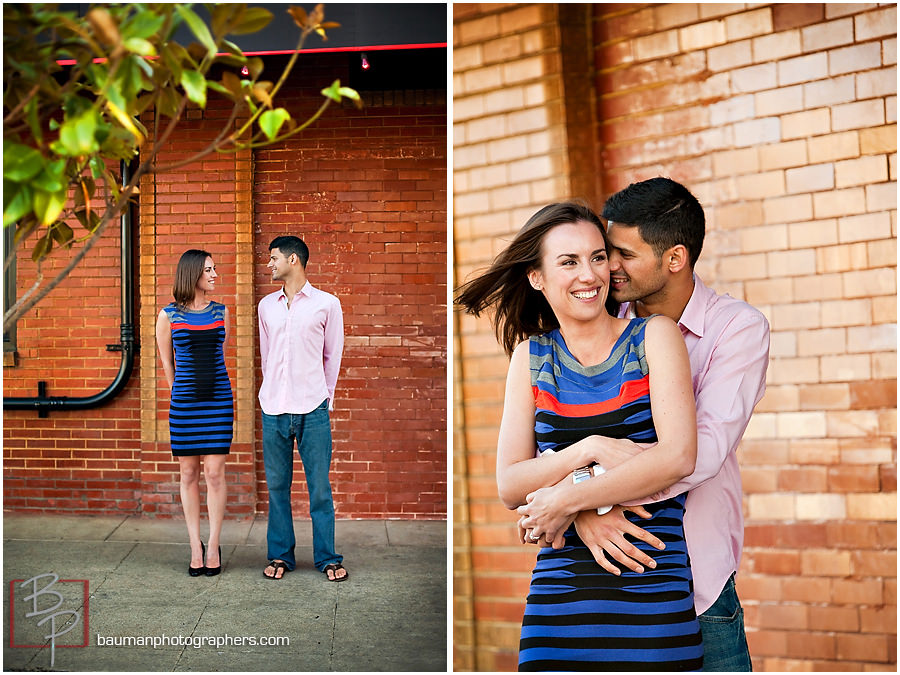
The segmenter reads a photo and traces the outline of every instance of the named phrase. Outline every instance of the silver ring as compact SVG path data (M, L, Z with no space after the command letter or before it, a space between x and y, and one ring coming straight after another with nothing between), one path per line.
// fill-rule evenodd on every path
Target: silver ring
M538 541L540 540L540 536L536 537L532 534L529 534L529 538L533 541Z

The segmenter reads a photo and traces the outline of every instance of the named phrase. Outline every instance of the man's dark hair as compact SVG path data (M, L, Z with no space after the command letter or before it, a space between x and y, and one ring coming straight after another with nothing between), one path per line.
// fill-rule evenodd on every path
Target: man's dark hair
M306 268L309 257L309 249L303 240L297 236L287 235L283 236L279 236L272 240L269 246L269 252L273 249L278 248L285 257L289 257L292 254L297 254L303 268Z
M647 180L631 184L608 199L602 212L602 217L616 224L638 227L641 238L649 244L659 259L667 249L679 244L684 245L688 253L690 265L692 270L700 254L705 234L705 216L701 205L686 187L664 176Z

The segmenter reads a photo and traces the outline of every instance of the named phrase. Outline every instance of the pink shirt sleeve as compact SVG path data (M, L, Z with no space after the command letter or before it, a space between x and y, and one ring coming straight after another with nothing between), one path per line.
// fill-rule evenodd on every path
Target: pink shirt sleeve
M737 447L748 424L755 406L764 394L769 352L769 326L762 314L754 313L734 318L721 332L711 352L702 349L702 354L691 353L692 361L698 356L706 361L699 371L692 364L692 371L696 373L694 385L697 412L698 446L696 465L693 473L667 490L667 494L677 494L698 487L718 474L729 454ZM698 339L690 333L685 340Z
M334 395L340 367L344 340L344 329L342 311L339 300L335 299L334 303L330 306L326 321L324 335L323 362L326 386L328 391L329 403L329 409L333 410Z
M258 308L259 340L262 372L265 372L268 354L268 346L269 338L266 324L264 320L265 304L265 299L259 303Z

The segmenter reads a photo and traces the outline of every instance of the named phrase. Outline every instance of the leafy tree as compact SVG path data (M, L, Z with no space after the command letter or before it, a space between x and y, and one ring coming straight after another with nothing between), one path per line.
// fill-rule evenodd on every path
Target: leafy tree
M144 3L95 5L81 18L68 4L3 4L4 127L3 162L3 226L15 228L14 245L6 257L4 271L9 267L23 241L35 239L31 255L37 266L37 279L4 315L4 332L73 270L132 199L142 176L183 166L213 152L232 152L286 140L316 121L330 104L346 97L360 106L359 94L336 81L322 92L325 101L309 119L298 124L285 108L275 107L274 99L297 60L296 50L276 82L261 80L263 60L247 57L229 37L259 31L273 19L271 11L238 3L207 5L210 20L205 21L187 4ZM233 102L232 114L209 145L191 157L164 166L157 163L157 155L191 104L205 109L210 90ZM299 29L298 52L312 32L327 40L326 31L339 25L325 20L321 3L309 12L293 5L286 10ZM70 249L75 242L83 244L59 273L45 284L40 266L55 249ZM112 167L139 154L144 157L126 185L119 185ZM174 40L176 28L185 23L196 41L184 46ZM153 127L148 129L139 121L142 112L155 109Z

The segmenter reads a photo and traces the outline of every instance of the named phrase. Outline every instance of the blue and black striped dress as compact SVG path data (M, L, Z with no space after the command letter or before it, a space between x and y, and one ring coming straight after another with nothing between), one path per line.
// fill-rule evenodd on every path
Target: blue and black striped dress
M521 631L519 671L684 671L701 669L703 653L700 630L694 607L693 584L683 529L685 494L645 506L654 516L646 521L627 511L625 516L663 541L667 547L662 551L625 536L657 562L657 567L637 574L609 558L623 572L619 577L599 566L571 526L562 549L541 548L533 574ZM530 339L531 380L536 402L535 429L540 452L559 452L589 434L647 442L657 441L650 410L649 373L644 350L644 335L647 319L634 318L617 341L608 359L600 364L584 368L568 350L559 330Z
M223 345L225 338L225 305L211 301L204 310L180 309L173 303L163 308L170 320L175 360L175 375L171 395L169 419L172 452L174 456L190 456L229 453L233 434L233 395L224 359Z

